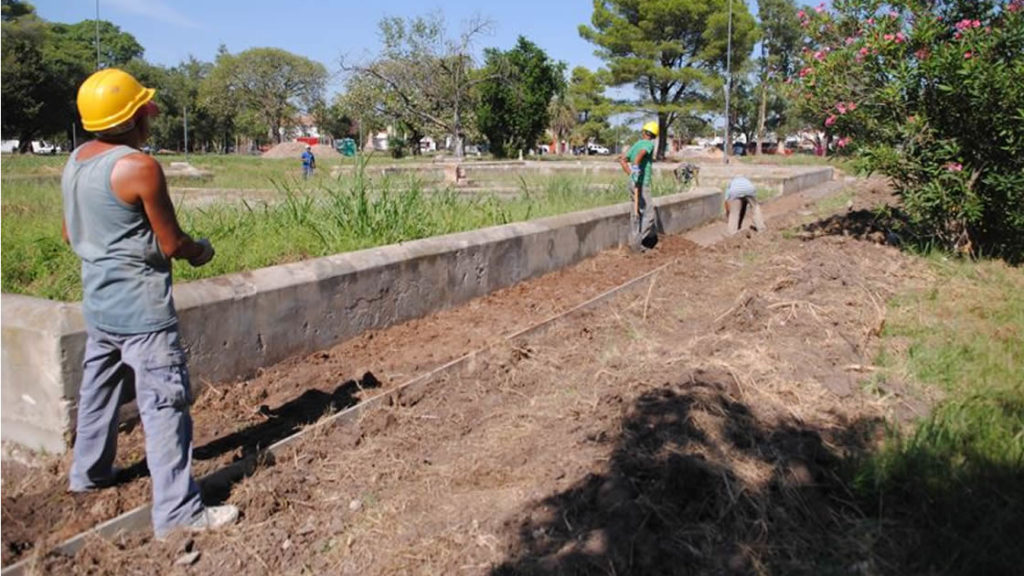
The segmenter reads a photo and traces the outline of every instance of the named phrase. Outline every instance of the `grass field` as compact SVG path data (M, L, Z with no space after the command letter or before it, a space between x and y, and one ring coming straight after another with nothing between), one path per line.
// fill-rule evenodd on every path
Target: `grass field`
M513 188L519 192L513 200L487 194L467 198L450 189L428 190L423 182L410 176L379 177L357 169L334 180L325 165L316 178L304 182L291 172L295 162L238 157L208 157L202 161L194 156L192 165L214 171L213 183L233 188L276 189L275 201L255 201L194 207L180 206L177 213L185 229L196 237L209 237L217 249L217 258L199 270L180 263L174 270L178 281L203 278L364 248L563 213L627 201L622 178L590 177L573 174L510 179L490 184ZM62 158L5 157L3 163L2 291L67 301L81 299L79 263L60 238L61 208L59 181ZM654 185L655 196L678 191L675 182L661 178Z
M904 565L919 566L922 573L963 574L997 574L1024 559L1018 540L1024 532L1024 318L1024 271L998 262L952 261L940 256L930 256L930 265L938 279L932 289L899 297L890 304L885 335L886 350L878 360L885 373L905 374L920 385L936 387L943 397L932 411L907 431L892 430L883 450L863 462L854 473L853 485L866 510L878 510L878 518L865 520L862 528L878 546L890 549L891 557L904 558ZM947 559L949 564L935 573L935 558Z

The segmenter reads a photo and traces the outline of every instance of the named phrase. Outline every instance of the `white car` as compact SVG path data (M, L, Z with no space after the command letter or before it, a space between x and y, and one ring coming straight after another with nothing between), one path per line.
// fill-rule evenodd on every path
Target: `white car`
M61 147L44 141L32 141L31 147L34 154L45 155L53 155L62 152Z
M587 145L587 150L588 154L593 155L607 155L611 153L608 148L604 146L597 144L592 143Z

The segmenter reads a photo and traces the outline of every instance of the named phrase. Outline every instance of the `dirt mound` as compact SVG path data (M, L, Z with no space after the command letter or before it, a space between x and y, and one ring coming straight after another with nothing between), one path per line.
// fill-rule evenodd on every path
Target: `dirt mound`
M262 154L261 157L274 159L291 158L300 158L305 148L306 144L302 142L285 142L274 146ZM319 144L312 147L313 154L318 158L337 158L342 156L336 150L329 146Z

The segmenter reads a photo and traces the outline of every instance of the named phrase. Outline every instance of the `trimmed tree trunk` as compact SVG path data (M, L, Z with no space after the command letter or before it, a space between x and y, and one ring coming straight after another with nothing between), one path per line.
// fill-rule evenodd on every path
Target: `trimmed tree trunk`
M759 110L757 134L757 150L756 152L759 156L763 154L763 149L764 131L766 112L767 88L767 82L761 82L761 96Z

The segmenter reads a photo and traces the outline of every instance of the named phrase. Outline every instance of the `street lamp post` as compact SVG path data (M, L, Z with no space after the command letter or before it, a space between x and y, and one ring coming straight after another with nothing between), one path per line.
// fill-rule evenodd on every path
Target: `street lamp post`
M732 29L733 1L729 0L729 9L727 39L727 62L725 92L725 108L724 129L723 152L723 160L725 164L729 164L729 157L731 145L730 114L731 73L731 33Z
M96 10L95 29L96 56L97 60L96 67L99 71L101 63L100 52L99 7L99 0L96 0L95 5Z

